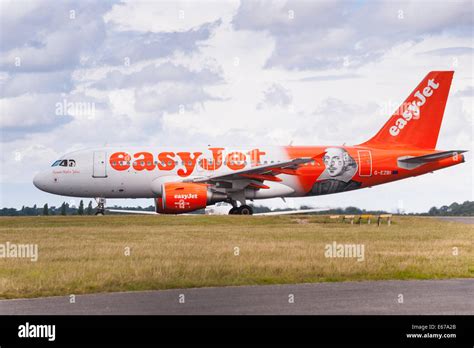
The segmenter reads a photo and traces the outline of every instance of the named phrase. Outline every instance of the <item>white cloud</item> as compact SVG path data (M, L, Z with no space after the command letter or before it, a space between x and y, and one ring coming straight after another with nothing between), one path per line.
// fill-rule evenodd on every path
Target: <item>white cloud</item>
M55 104L61 101L59 94L33 95L27 94L18 97L5 99L0 99L0 108L2 111L2 116L0 119L0 125L2 128L17 127L27 127L51 125L59 121L59 116L55 114Z
M285 88L279 84L272 84L263 92L264 96L263 97L263 101L257 105L257 108L261 108L267 106L279 106L284 107L290 105L292 98L291 93Z
M158 87L151 89L139 89L135 91L135 106L137 111L149 113L153 113L159 115L166 111L180 113L187 111L192 111L193 107L196 103L202 103L206 100L210 100L214 98L204 91L202 87L180 83L161 83Z
M4 80L0 82L1 97L6 98L20 96L24 94L28 94L33 92L38 93L52 93L69 92L73 86L71 79L71 71L67 71L30 73L20 73L14 74L10 73Z
M148 1L132 1L128 0L116 5L115 4L112 10L104 16L106 23L110 23L116 25L118 30L123 31L164 32L173 32L186 31L200 26L206 23L210 23L226 16L232 15L239 5L238 1L225 0L223 1L212 0L198 1L159 1L152 4Z
M443 1L433 1L429 3L421 1L386 1L368 2L346 1L259 1L243 1L233 21L235 28L267 32L275 39L276 48L266 64L270 67L280 66L292 69L314 69L343 68L350 64L352 68L377 60L389 49L401 43L411 40L418 41L435 34L450 33L470 38L472 34L473 8L470 1L454 1L447 4ZM288 14L291 10L293 14L293 18ZM429 14L424 15L429 7Z
M91 88L106 89L118 89L140 87L147 85L155 85L167 82L181 82L191 84L210 84L220 82L220 77L217 72L212 71L206 68L198 71L192 71L184 66L167 62L159 65L151 64L144 67L140 70L129 73L124 73L117 69L108 72L105 77L92 85Z

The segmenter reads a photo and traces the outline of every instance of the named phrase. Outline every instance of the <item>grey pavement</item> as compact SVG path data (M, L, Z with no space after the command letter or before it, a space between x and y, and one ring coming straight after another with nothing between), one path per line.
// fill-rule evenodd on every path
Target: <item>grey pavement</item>
M373 281L317 283L308 284L204 288L93 294L76 296L75 303L71 304L68 296L28 299L0 300L0 314L9 315L74 315L118 315L122 314L139 315L167 314L172 315L190 315L219 314L223 315L242 314L287 314L292 315L301 314L305 315L366 314L474 314L474 279L451 279L447 280Z
M453 217L455 216L451 217L437 217L435 218L440 219L446 221L450 221L463 223L470 224L474 224L474 217L472 216Z

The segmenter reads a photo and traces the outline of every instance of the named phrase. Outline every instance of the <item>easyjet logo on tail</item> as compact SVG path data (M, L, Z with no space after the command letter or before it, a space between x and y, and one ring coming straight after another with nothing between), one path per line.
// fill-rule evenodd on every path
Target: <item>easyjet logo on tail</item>
M427 85L420 93L419 89L413 96L418 98L408 103L408 106L400 118L396 119L395 125L391 126L389 130L390 135L395 137L399 135L402 129L413 119L418 119L420 116L420 107L424 105L427 101L433 94L434 90L438 89L439 85L434 79L429 79Z

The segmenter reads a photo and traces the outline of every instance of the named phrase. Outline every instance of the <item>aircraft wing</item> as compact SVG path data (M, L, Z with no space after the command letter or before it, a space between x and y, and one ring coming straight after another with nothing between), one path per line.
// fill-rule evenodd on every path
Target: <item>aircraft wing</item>
M152 215L159 215L159 214L153 211L135 210L130 210L112 209L106 209L107 211L112 212L120 213L133 214Z
M164 215L153 211L135 210L130 210L112 209L106 209L107 211L112 212L119 213L132 214L151 215ZM199 214L178 214L181 215L201 215Z
M300 165L314 161L314 158L308 157L304 157L300 158L296 158L291 160L254 167L249 169L245 169L234 171L228 173L197 177L191 178L183 182L206 183L221 181L228 181L242 179L250 179L262 181L266 180L273 181L282 181L276 175L284 173L289 174L296 170Z
M252 215L259 216L272 216L283 215L300 214L304 214L325 211L331 208L316 208L314 209L293 210L287 211L281 211L261 213L257 213ZM109 209L106 211L112 212L130 214L153 215L162 215L153 211L133 210L110 209ZM182 215L200 215L198 214L179 214Z
M304 214L318 212L329 210L331 208L315 208L313 209L294 210L286 211L281 211L262 213L258 213L252 215L256 216L268 216L285 215L300 214Z
M462 150L453 150L451 151L445 151L421 156L411 157L399 159L400 162L410 164L422 164L431 162L435 162L442 159L453 157L454 155L458 155L468 151Z

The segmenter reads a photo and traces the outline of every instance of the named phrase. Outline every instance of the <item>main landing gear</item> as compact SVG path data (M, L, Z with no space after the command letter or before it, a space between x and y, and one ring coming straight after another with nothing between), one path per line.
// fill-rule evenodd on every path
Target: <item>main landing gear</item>
M253 210L250 206L246 205L242 205L238 207L236 206L230 209L229 214L230 215L253 215Z
M98 206L95 214L97 216L101 216L105 215L105 209L106 199L104 198L99 197L94 199L96 200Z

